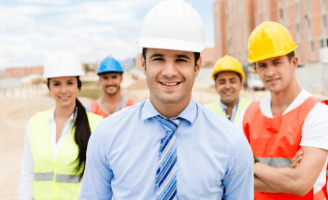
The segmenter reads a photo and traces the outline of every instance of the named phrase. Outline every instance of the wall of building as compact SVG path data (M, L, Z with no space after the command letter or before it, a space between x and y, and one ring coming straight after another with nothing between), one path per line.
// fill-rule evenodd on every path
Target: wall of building
M256 26L265 21L275 21L285 26L290 32L295 42L298 46L295 53L299 58L299 63L305 67L298 68L297 73L298 79L301 85L311 91L318 91L322 92L324 89L324 81L322 77L327 67L320 63L319 52L321 48L328 48L328 0L219 0L213 3L215 38L215 53L217 57L227 54L236 58L245 66L249 65L247 58L248 54L247 49L247 41L250 34ZM220 8L224 10L225 15L220 14ZM244 7L244 11L239 10L240 7ZM222 38L222 32L227 34ZM308 72L309 78L305 79ZM248 25L243 27L244 22ZM223 45L218 46L218 44L227 44Z
M324 90L324 85L323 83L325 78L323 73L326 66L324 64L318 63L310 63L302 67L298 67L296 70L296 77L297 81L301 88L305 89L311 92L323 92Z
M215 54L215 48L213 47L211 48L205 49L201 52L200 56L202 57L202 66L204 67L213 68L214 65L216 61Z
M42 75L44 71L44 67L42 66L37 66L35 67L22 67L10 68L6 68L3 73L0 73L0 78L17 78L29 76L34 74L38 75ZM96 71L98 70L98 64L96 63L84 63L83 62L82 67L85 72L85 68L87 64L91 70Z
M3 77L8 78L15 78L27 76L34 74L43 74L43 66L40 66L36 67L32 67L14 68L6 68L4 73Z

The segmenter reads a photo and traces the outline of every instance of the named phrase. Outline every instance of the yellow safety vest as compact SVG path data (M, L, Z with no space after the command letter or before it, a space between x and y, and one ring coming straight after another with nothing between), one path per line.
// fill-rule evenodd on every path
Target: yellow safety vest
M75 131L75 127L72 127L63 144L60 150L56 162L53 156L53 152L49 130L49 123L51 114L51 110L36 113L32 118L29 127L29 137L32 155L34 163L34 176L33 199L37 200L42 199L53 199L60 200L65 199L69 200L78 199L81 186L80 175L83 169L76 173L75 167L79 164L76 160L79 150L74 138ZM92 132L103 117L91 113L87 113L88 119L91 130Z
M236 115L234 120L234 124L236 125L238 121L238 119L243 109L244 109L252 102L243 98L241 98L241 101L239 103ZM225 117L227 117L226 115L221 108L219 102L218 101L205 105L206 107Z

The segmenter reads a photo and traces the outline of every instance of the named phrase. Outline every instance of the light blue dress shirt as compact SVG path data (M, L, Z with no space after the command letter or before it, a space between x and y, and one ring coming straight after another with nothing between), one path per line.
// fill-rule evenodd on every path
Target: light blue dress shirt
M92 134L88 145L86 166L79 199L92 200L104 199L125 200L156 200L155 188L156 174L160 144L160 140L164 137L164 131L159 121L153 118L159 114L148 98L144 101L115 113L101 121ZM184 119L180 124L176 131L177 159L177 195L179 200L215 200L219 200L223 197L227 200L253 200L254 192L253 158L251 149L243 133L225 118L197 103L192 98L188 105L179 116Z
M230 121L233 122L234 122L238 108L239 104L241 100L240 96L239 99L239 100L237 104L233 107L232 111L232 115ZM223 104L221 100L219 100L219 104L222 111L226 114L226 112L227 106Z

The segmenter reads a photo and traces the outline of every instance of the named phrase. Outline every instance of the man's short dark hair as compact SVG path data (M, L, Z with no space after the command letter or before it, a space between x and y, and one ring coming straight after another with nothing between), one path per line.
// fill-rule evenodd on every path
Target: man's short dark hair
M197 64L197 62L200 57L200 53L198 52L194 52L195 58L195 67ZM142 51L142 57L143 55L145 62L146 60L146 58L147 48L143 48Z
M242 81L242 77L240 73L233 71L222 71L217 73L214 75L215 81L219 75L219 74L224 73L233 73L237 75L239 78L241 83Z
M286 55L290 63L291 61L291 60L295 55L295 51L293 51L287 54ZM253 62L253 66L255 67L256 66L256 62Z
M116 73L117 74L121 75L124 73L120 72L102 72L104 73L100 73L96 74L99 76L103 75Z
M294 56L295 56L295 52L293 51L291 52L286 55L289 61L289 63Z

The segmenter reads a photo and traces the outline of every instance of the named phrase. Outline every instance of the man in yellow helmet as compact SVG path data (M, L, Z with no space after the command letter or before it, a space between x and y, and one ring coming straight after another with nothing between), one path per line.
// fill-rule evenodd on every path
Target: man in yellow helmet
M214 70L212 74L212 77L215 82L215 88L220 96L220 100L206 105L206 107L212 110L225 117L236 125L239 116L243 109L244 109L252 102L250 101L239 97L239 93L243 87L243 82L245 79L245 75L242 68L240 62L236 59L227 55L217 61L214 67Z
M322 200L327 199L326 172L328 149L328 106L321 100L313 98L309 92L300 88L296 80L295 72L298 62L298 58L293 54L297 47L292 38L288 30L283 26L274 22L262 22L251 34L249 40L249 61L254 63L254 68L266 88L270 91L270 95L260 102L252 102L241 114L237 126L243 129L245 135L251 145L254 156L255 200L274 199L309 199ZM296 161L296 165L292 160L298 153L302 161Z

